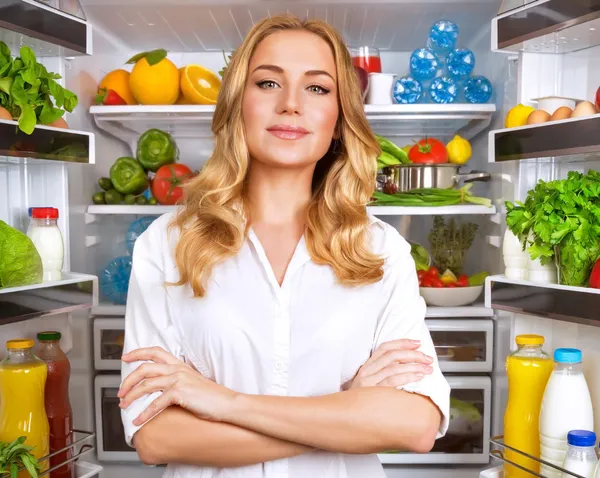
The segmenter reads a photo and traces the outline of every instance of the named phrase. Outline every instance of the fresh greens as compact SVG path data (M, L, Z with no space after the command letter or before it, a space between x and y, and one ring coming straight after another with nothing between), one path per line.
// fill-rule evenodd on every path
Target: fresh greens
M523 242L523 248L528 251L532 260L539 259L544 265L555 261L558 265L561 283L566 285L581 286L587 285L592 266L600 255L600 172L591 170L586 174L570 171L566 179L547 182L540 180L533 190L529 191L525 202L506 203L507 211L507 227Z
M473 184L469 183L459 189L424 188L412 190L407 192L392 194L387 194L377 191L372 194L374 201L371 205L392 206L400 206L405 207L409 206L426 207L449 206L469 203L488 207L492 207L490 199L474 196L469 192Z
M0 106L6 109L13 117L18 119L19 128L26 133L31 134L37 124L50 124L63 116L65 110L71 113L79 102L75 94L61 86L56 80L61 79L61 76L55 73L48 72L44 65L38 63L35 54L32 49L23 45L20 50L20 57L13 58L7 45L0 41Z
M26 437L22 436L12 442L0 442L0 477L9 476L12 478L18 478L19 469L24 467L32 478L37 478L41 470L41 466L37 459L31 454L33 447L25 445Z
M465 256L466 253L471 246L476 236L478 225L473 223L465 223L458 225L453 217L446 223L442 216L434 216L433 226L428 236L431 253L434 263L438 266L440 270L450 270L457 275L462 275Z
M219 75L223 78L235 51L236 50L232 51L226 58L225 51L222 51L223 57L225 62L225 66L219 71Z
M29 237L20 231L11 227L0 219L0 289L4 287L13 287L29 285L42 282L43 274L43 267L41 258L35 246Z

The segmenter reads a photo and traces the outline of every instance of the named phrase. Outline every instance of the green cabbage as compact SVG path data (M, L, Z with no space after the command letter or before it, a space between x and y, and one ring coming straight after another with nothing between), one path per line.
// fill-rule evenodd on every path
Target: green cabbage
M11 227L0 219L0 288L23 286L42 282L43 276L43 268L41 258L31 239L20 231Z

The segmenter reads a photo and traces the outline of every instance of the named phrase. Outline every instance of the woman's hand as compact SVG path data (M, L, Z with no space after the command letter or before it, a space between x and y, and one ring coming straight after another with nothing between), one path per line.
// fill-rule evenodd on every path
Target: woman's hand
M138 349L123 355L122 360L127 363L139 361L151 361L143 364L125 378L121 386L118 395L121 399L120 408L126 408L137 399L147 394L159 391L164 392L156 399L133 421L133 425L140 425L171 405L176 405L189 411L202 419L214 421L220 421L225 417L237 394L233 391L212 381L205 378L201 374L160 347Z
M367 361L358 371L348 388L357 388L375 386L391 387L395 388L422 380L425 375L430 375L433 371L431 365L434 359L418 351L421 342L405 339L401 339L381 344Z

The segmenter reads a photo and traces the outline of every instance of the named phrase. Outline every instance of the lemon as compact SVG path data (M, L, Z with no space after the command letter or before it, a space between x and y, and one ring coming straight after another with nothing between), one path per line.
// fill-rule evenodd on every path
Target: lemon
M472 148L470 142L459 135L455 135L455 136L446 146L448 154L448 159L450 163L459 165L463 165L469 160L472 155Z
M172 105L177 101L180 91L179 83L180 77L178 68L169 60L166 57L151 65L145 57L141 57L136 62L130 75L129 84L134 97L140 104L147 105Z
M457 282L457 278L453 272L451 270L447 269L440 277L440 279L444 284L453 283Z
M221 81L217 75L210 70L200 65L187 65L181 69L181 89L183 96L188 103L193 104L202 104L209 105L216 104L218 95L221 85Z
M522 104L518 104L518 105L512 108L508 113L505 120L505 128L511 128L518 127L526 125L528 116L534 111L534 108L530 106L526 106Z
M99 84L99 89L113 90L115 92L129 105L135 105L137 102L134 97L129 86L130 74L128 71L122 69L118 69L108 73Z

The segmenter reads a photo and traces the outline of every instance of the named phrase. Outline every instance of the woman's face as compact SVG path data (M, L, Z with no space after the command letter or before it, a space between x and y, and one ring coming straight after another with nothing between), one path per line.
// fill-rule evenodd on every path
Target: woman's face
M278 32L267 37L257 47L251 59L243 100L242 111L248 148L252 160L274 167L300 168L315 164L329 149L338 117L337 84L336 66L331 48L322 38L310 32L298 30Z

